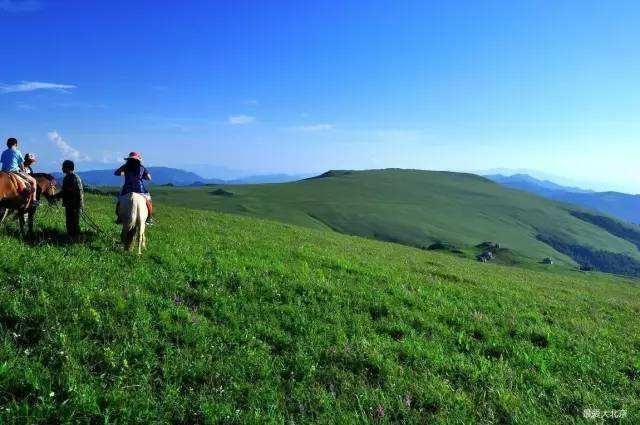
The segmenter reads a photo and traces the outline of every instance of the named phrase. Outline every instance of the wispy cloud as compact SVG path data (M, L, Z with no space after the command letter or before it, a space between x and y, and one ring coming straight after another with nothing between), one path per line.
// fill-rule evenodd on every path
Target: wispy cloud
M92 109L106 109L107 107L105 104L99 103L73 102L58 102L53 105L63 108L69 108Z
M0 11L3 11L11 13L20 13L31 12L36 11L42 9L43 5L41 1L35 0L0 0Z
M234 116L229 116L228 121L229 124L234 125L246 125L254 122L255 118L251 116L243 115L232 115Z
M50 132L49 131L48 136L49 140L53 142L59 150L65 159L70 159L76 161L90 161L91 159L89 156L82 153L77 149L73 147L65 140L62 137L56 130L54 130Z
M0 83L0 93L28 92L39 90L53 90L65 92L70 92L68 91L77 87L75 85L41 82L27 81L23 81L16 84L6 84Z
M108 151L102 151L97 159L97 161L101 163L102 164L112 164L122 162L122 156L115 153L116 152Z
M22 103L16 103L16 108L20 110L35 110L36 108L32 105L25 103L20 102Z
M297 126L291 127L291 129L295 131L310 132L317 132L328 131L332 130L336 127L332 124L322 123L324 124L316 124Z
M369 136L374 141L397 143L412 143L424 141L429 139L428 135L424 130L390 129L379 129L371 132Z

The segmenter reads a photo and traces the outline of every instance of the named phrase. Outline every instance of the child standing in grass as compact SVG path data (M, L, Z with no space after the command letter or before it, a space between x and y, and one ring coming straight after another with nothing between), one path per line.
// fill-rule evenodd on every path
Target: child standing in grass
M83 185L81 179L75 172L75 164L69 160L65 160L62 165L62 170L65 175L63 182L62 189L60 193L56 195L56 198L62 198L65 209L67 234L72 238L77 238L80 234L80 215L84 206L84 198Z

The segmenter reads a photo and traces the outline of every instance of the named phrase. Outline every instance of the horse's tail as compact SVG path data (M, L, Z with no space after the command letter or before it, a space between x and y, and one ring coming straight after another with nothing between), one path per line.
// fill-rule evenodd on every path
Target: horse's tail
M119 212L123 225L122 236L122 240L127 250L131 249L134 243L138 245L138 252L140 255L146 244L145 235L145 228L147 216L146 200L143 196L136 193L131 193L120 198L120 208Z
M137 207L131 194L120 197L119 215L122 222L122 229L121 238L126 250L129 250L134 238L134 232L136 228L136 221Z
M136 205L135 217L135 221L136 233L135 237L138 247L138 254L142 254L142 250L145 246L145 236L146 218L144 212L146 208L146 200L136 197L136 202L133 203Z

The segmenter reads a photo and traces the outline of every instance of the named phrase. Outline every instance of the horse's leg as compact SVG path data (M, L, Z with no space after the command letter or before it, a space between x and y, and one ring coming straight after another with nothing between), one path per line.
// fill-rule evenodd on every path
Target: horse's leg
M128 227L126 223L123 223L122 226L121 237L121 241L126 252L127 249L128 251L128 236L129 232Z
M0 224L2 224L6 218L8 214L9 211L8 208L0 208Z
M125 251L131 251L133 247L133 243L136 235L136 227L131 228L130 224L123 224L123 227L121 235L121 239Z
M140 209L139 208L138 213L136 219L136 242L138 250L138 255L141 255L142 253L143 234L144 230L142 218L142 213Z
M138 230L139 234L138 241L138 254L141 255L142 251L145 247L145 225L144 221L140 221L138 225Z
M20 211L16 214L18 214L19 223L20 233L23 238L26 236L25 231L25 212Z
M146 221L149 215L149 211L147 207L147 202L146 199L144 204L145 208L139 207L138 212L137 222L138 240L138 255L142 254L142 250L146 248L146 235L145 237L146 229Z
M34 228L35 216L37 208L33 207L32 207L27 214L28 226L28 232L29 236L33 236L34 234Z

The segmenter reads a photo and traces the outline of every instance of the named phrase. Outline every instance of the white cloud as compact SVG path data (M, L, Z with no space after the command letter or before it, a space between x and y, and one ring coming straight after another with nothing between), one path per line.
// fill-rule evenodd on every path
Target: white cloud
M324 123L326 124L319 124L305 125L292 127L293 130L297 131L310 132L314 132L329 131L334 129L336 127L332 124L328 124Z
M99 156L98 161L102 164L111 164L118 163L122 162L122 156L110 151L104 151L100 153L100 158Z
M251 116L243 115L233 115L235 116L230 116L228 119L228 123L232 125L244 125L249 124L255 121L255 118Z
M188 127L182 124L178 123L170 123L166 126L171 130L179 132L184 132L188 130Z
M53 142L60 151L64 159L70 159L76 161L88 161L92 159L90 157L82 153L77 149L68 144L60 135L56 130L54 130L50 132L49 131L48 136L49 140Z
M5 11L11 13L33 12L41 9L43 5L41 1L33 0L0 0L0 11Z
M61 84L41 82L25 81L21 82L16 84L4 84L0 83L0 92L3 93L24 92L28 92L38 90L54 90L66 92L77 87L75 85Z
M92 109L106 109L107 107L105 104L99 103L73 102L57 102L52 105L64 108L71 108Z

